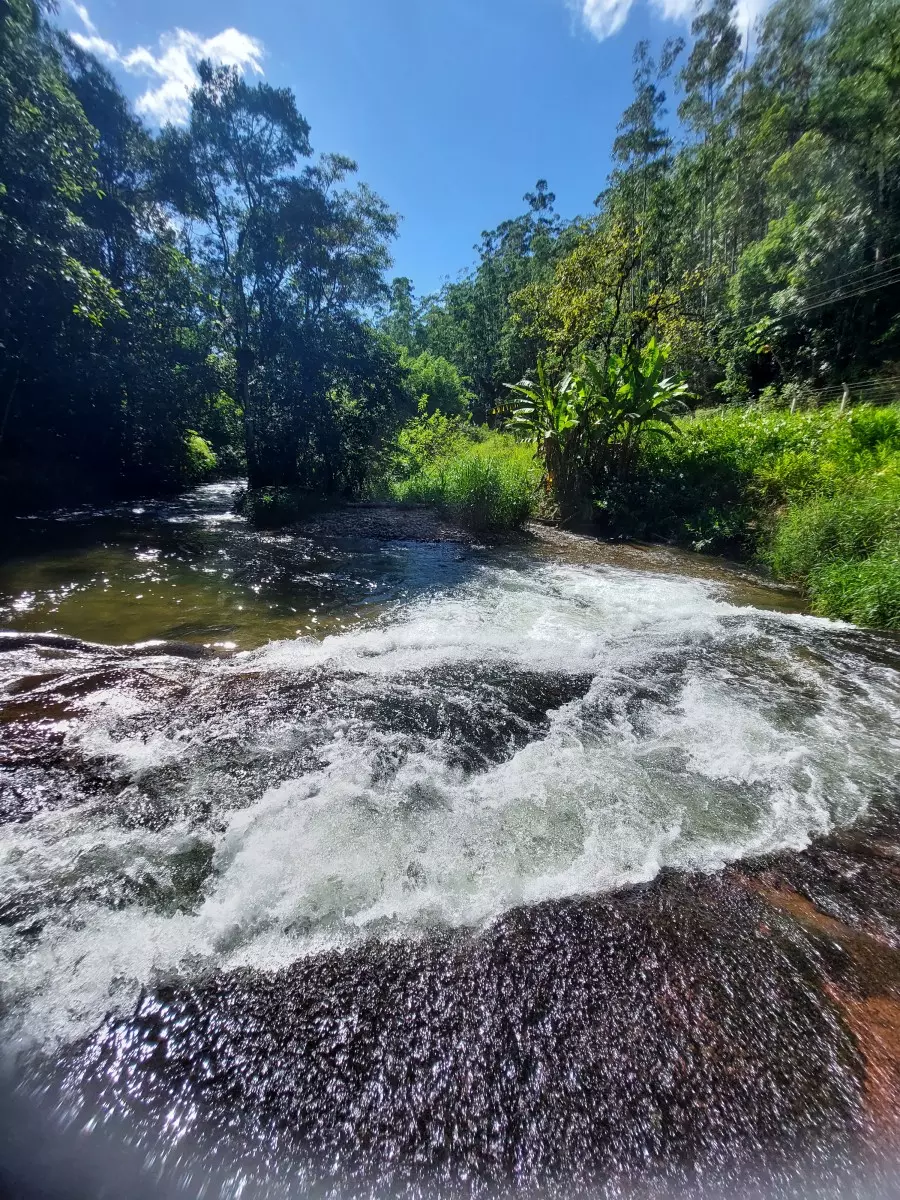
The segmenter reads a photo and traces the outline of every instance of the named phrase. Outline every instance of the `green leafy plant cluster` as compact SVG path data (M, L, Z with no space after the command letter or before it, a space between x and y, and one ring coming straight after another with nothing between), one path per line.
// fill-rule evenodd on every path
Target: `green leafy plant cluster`
M391 474L386 481L386 492L398 502L433 505L445 511L470 528L486 532L499 532L520 526L536 509L540 471L531 449L509 435L463 423L438 413L409 423L399 435Z
M184 440L185 450L185 473L189 481L198 481L204 477L210 475L218 465L217 457L206 439L195 430L191 429L186 431Z
M900 627L900 408L861 406L841 414L837 407L794 413L749 407L713 410L679 422L680 437L643 444L634 475L625 486L610 487L601 501L610 530L662 537L691 545L695 549L751 556L768 565L777 578L800 585L808 594L816 612L872 625Z
M539 361L535 380L527 379L509 388L518 401L507 427L532 442L544 464L546 485L553 493L560 517L567 520L580 515L592 487L611 476L622 480L631 473L642 441L658 437L672 439L678 411L687 411L682 399L687 393L686 383L664 374L670 349L651 338L642 349L632 346L602 358L584 356L580 371L568 372L556 386L551 383L543 363Z

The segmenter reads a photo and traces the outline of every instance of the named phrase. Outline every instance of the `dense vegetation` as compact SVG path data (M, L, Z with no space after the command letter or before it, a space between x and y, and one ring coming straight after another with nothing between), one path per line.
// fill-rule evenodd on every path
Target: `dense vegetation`
M351 185L354 163L330 154L310 162L309 128L289 91L246 84L236 70L203 64L186 129L165 128L156 138L138 121L105 68L50 25L32 0L3 0L0 9L0 425L0 498L10 505L96 492L174 485L209 470L216 456L223 467L245 469L254 485L274 483L336 493L360 487L371 448L415 409L396 347L363 317L381 293L396 218L368 187Z
M751 38L737 29L734 0L714 0L698 9L689 39L635 49L634 97L619 125L610 172L591 215L564 222L545 180L525 196L526 211L482 235L475 268L435 295L419 298L408 278L385 283L397 219L339 154L312 158L309 127L288 90L248 85L236 70L203 64L186 126L152 133L135 117L108 71L55 28L35 0L0 0L0 505L18 507L80 496L176 486L217 469L246 472L256 496L381 494L442 504L482 529L516 524L537 506L565 520L593 517L607 532L661 536L765 558L779 576L802 583L822 610L874 623L898 624L897 411L857 407L897 397L900 375L900 4L895 0L777 0Z
M720 408L684 420L680 437L647 443L634 475L607 497L604 516L613 529L680 541L697 549L752 556L771 567L776 577L807 588L816 611L866 624L900 627L900 408L863 405L841 413L837 406L791 414L787 409L761 406Z
M855 408L900 398L900 7L895 0L778 0L749 41L738 32L731 0L711 0L693 20L691 46L670 40L655 58L646 42L635 49L635 98L623 116L613 151L614 165L593 216L565 224L553 212L554 197L543 181L527 198L528 212L483 235L475 271L418 302L408 280L395 280L386 329L406 346L445 355L471 385L476 418L508 417L542 459L550 510L565 519L592 514L606 532L672 538L702 548L758 557L780 577L805 586L818 610L871 624L900 625L900 536L897 516L898 412ZM692 419L677 416L684 399L700 412ZM664 370L646 358L651 348L663 354ZM677 93L677 111L670 115L666 88ZM514 398L503 388L527 375Z

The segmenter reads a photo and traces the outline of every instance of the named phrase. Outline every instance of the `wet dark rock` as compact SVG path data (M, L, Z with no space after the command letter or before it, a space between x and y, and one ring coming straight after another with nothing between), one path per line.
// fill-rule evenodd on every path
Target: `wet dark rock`
M738 882L721 878L665 876L652 884L599 899L550 903L511 912L480 935L450 934L309 957L280 972L233 972L189 986L168 986L144 997L132 1018L107 1025L70 1066L67 1087L79 1096L79 1124L95 1111L118 1116L140 1146L156 1144L162 1125L174 1119L192 1146L257 1157L261 1170L272 1151L293 1176L352 1195L358 1190L477 1192L488 1186L521 1190L554 1180L565 1192L637 1179L713 1189L747 1178L774 1178L790 1164L847 1150L861 1133L864 1103L863 1072L856 1041L829 996L812 985L817 961L808 947L768 932L766 904Z
M304 533L318 537L362 538L393 541L447 542L470 546L482 539L451 518L428 506L402 506L388 502L359 502L317 513L300 521L297 527Z
M0 1194L78 1197L479 1195L507 1191L544 1197L692 1195L782 1197L899 1195L892 1166L900 1153L900 806L884 757L897 639L749 613L741 604L772 602L764 584L707 561L695 569L737 602L690 620L692 597L673 594L673 636L653 639L669 611L648 606L634 580L612 595L610 567L648 567L647 588L684 569L685 557L659 547L613 546L534 529L527 546L484 549L430 511L359 505L315 516L282 538L196 522L219 513L221 497L107 514L111 541L132 547L121 570L133 582L133 549L153 543L163 561L220 581L194 591L174 568L169 583L204 603L156 613L166 637L208 639L242 628L246 646L311 630L340 634L385 607L462 588L511 566L512 582L496 608L495 633L459 657L469 632L464 613L444 661L387 643L368 674L366 637L319 655L312 643L234 658L226 647L159 643L114 647L46 633L0 634L0 821L48 820L10 828L11 894L0 904L12 1028L81 1001L92 1024L108 1002L127 1004L84 1041L19 1059L11 1104L0 1115ZM310 797L337 813L308 843L324 864L324 887L305 906L277 893L270 912L255 912L254 863L283 873L278 853ZM241 827L231 817L290 780L282 799L289 819L264 832L235 870L249 894L230 922L205 924ZM505 624L510 602L539 558L600 568L594 593L574 581L560 621L559 582L552 573L529 603L538 634L518 657ZM655 870L659 860L689 868L628 889L516 907L475 930L434 928L442 913L464 920L469 886L498 889L493 913L525 896L590 891ZM834 821L861 820L799 851L773 853L708 875L689 872L760 844L803 844L820 798ZM374 884L360 903L386 895L385 914L360 932L340 836L365 875L370 838ZM389 909L453 882L464 875L458 905L407 923ZM498 808L513 817L480 830L477 810L493 811L490 770L529 746L521 771L497 772ZM265 964L271 929L287 968L226 970L199 953ZM540 821L566 791L568 764L588 777L557 825ZM838 755L852 750L854 729L876 741L846 786ZM623 843L636 809L635 842L594 856L597 838L617 836L620 743ZM766 843L783 784L802 812ZM261 607L250 624L219 607L233 586ZM43 997L42 972L66 962L76 983ZM319 898L335 882L339 898L322 953ZM305 888L305 842L283 876ZM798 774L755 768L754 752L781 767L781 750ZM91 546L99 533L73 521L70 539ZM542 742L563 764L542 780ZM68 849L100 864L69 872ZM492 875L492 852L523 886ZM141 956L159 935L158 975ZM99 1002L79 968L100 971ZM593 860L609 873L595 882L580 866ZM122 929L132 957L108 946ZM49 810L90 802L71 818ZM665 857L684 828L688 847Z

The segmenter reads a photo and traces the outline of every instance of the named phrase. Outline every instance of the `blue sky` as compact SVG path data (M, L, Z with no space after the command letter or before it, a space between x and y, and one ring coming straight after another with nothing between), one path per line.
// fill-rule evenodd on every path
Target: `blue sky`
M588 211L604 182L617 121L631 95L632 47L643 36L658 44L666 36L687 31L691 0L253 0L63 0L58 18L80 41L106 61L150 124L182 119L195 62L203 55L240 65L248 76L291 87L311 127L313 150L345 153L359 161L360 175L403 216L392 273L409 275L422 295L471 264L480 232L523 210L522 196L540 177L548 180L564 217Z

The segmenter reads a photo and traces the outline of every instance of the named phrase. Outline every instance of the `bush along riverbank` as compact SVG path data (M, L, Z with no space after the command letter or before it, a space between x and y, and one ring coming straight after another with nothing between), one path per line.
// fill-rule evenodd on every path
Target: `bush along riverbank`
M522 525L537 509L541 469L530 446L511 435L437 412L430 415L423 414L404 426L386 456L375 493L400 503L433 505L470 529L487 533L500 533Z
M755 406L712 409L645 426L623 471L622 454L613 455L611 468L594 479L591 502L579 515L593 514L597 530L610 536L657 539L757 563L805 593L815 613L874 627L900 629L900 407L860 406L842 413L837 406L799 412ZM408 422L395 440L382 472L379 493L401 503L434 504L471 528L497 532L517 526L535 514L553 515L551 474L535 454L534 443L437 413ZM557 428L567 423L554 412L550 415Z
M712 409L678 421L673 437L644 439L628 481L611 483L597 498L597 513L607 532L675 541L698 550L754 559L769 568L777 579L795 584L808 595L814 612L870 626L900 629L900 407L861 406L841 413L837 406L793 413L752 407Z

